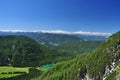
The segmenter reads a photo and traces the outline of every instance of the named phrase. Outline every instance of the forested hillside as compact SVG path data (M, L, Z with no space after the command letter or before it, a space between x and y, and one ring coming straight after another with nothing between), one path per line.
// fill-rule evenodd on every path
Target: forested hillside
M66 42L73 41L82 41L82 39L78 37L73 35L63 34L53 34L49 33L35 32L0 32L1 37L3 35L20 35L27 36L35 40L40 43L44 44L49 47L49 46L54 45L52 46L56 45L59 45Z
M71 41L69 42L68 42L61 44L57 46L51 46L51 48L59 50L67 51L71 52L82 53L88 52L93 50L97 48L102 42L103 41Z
M106 80L104 79L108 80L111 78L107 79L106 77L107 77L112 73L115 71L116 66L118 66L120 58L120 31L116 33L111 36L104 42L95 50L91 52L84 54L81 55L72 60L59 63L54 66L56 67L54 67L50 70L43 73L38 79L43 80Z
M119 56L120 50L120 32L116 32L118 33L114 34L111 36L96 49L97 50L92 51L91 50L96 47L101 43L100 41L73 41L65 42L65 43L61 45L61 49L58 50L60 51L50 49L47 47L43 45L28 37L22 36L1 36L0 39L0 65L3 66L8 65L20 67L37 67L44 64L55 63L56 63L54 67L51 69L47 71L45 71L41 73L35 77L34 80L82 80L80 79L86 80L84 79L90 80L88 79L95 80L100 80L107 77L110 71L114 69L119 63L120 54ZM75 58L76 54L72 51L80 52L76 50L79 49L77 50L81 49L82 51L81 46L83 49L83 53L85 48L86 48L86 50L90 51L83 54L81 54ZM10 79L20 79L17 77L13 78ZM69 52L65 52L65 47L66 49L66 51L70 51ZM38 73L34 72L32 73L36 74ZM23 77L21 76L20 78L22 79ZM109 71L106 70L110 69L109 70ZM32 79L34 79L33 78L29 78Z
M98 47L102 41L101 40L101 36L89 36L87 39L89 40L87 42L86 39L84 39L83 35L79 35L79 37L75 35L61 34L44 33L40 32L0 32L0 35L17 35L15 36L19 35L17 36L21 35L29 37L33 39L39 43L43 44L52 49L59 50L67 51L69 52L82 53L86 52L91 51ZM96 37L97 37L98 40L96 40ZM85 36L87 37L87 35ZM103 37L105 37L104 35ZM104 39L105 41L105 38Z
M75 36L76 36L86 41L102 41L106 40L108 36L95 35L83 35L79 34L81 35L76 34Z
M54 50L52 50L45 46L40 44L32 39L24 36L0 36L0 65L3 66L8 65L17 66L21 67L19 66L26 66L30 67L31 66L39 66L43 64L54 63L61 61L67 60L72 58L76 56L71 53L65 52Z

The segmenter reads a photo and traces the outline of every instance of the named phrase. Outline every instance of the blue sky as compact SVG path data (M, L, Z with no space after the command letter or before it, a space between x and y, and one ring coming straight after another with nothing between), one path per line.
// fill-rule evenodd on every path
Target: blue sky
M0 0L0 30L12 30L12 29L32 31L33 30L56 30L75 31L80 31L99 32L106 32L113 33L119 30L120 30L120 0Z

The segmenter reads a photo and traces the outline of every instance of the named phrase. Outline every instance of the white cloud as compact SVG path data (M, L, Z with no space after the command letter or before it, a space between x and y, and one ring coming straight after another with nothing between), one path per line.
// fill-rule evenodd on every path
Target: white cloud
M68 31L58 30L37 30L32 32L37 32L48 33L61 34L70 34L72 33Z
M47 33L60 34L73 34L86 35L90 35L103 36L110 36L111 34L112 33L99 32L92 32L78 31L73 32L61 30L36 30L32 31L18 30L0 30L0 31L5 32L38 32Z
M21 30L0 30L2 32L25 32L27 31Z
M73 34L79 34L83 35L81 34L88 35L94 35L103 36L107 36L111 35L111 33L107 33L99 32L89 32L79 31L75 31L77 32L73 32Z
M60 34L73 34L86 35L90 35L103 36L110 36L111 34L112 33L99 32L91 32L79 31L72 32L60 30L40 30L38 31L34 31L37 32L49 33Z

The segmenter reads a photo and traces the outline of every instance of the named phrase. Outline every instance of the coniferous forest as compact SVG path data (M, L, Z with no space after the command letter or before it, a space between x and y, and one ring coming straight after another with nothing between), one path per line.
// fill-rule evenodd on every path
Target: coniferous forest
M5 68L6 69L10 67L17 68L23 68L23 73L18 70L19 71L7 72L1 72L0 76L5 75L17 74L17 75L9 77L1 77L2 80L21 80L19 79L26 80L80 80L84 79L91 80L103 80L101 79L110 80L115 80L117 75L119 74L119 70L120 50L120 32L117 32L104 41L75 41L70 44L69 40L68 42L63 44L63 45L66 44L65 46L61 47L60 51L57 47L57 51L54 47L54 49L51 48L51 49L44 45L39 42L36 41L31 38L24 36L18 36L12 35L4 36L0 36L0 62L1 68ZM88 47L92 48L92 49L86 52L83 49L83 52L75 52L75 50L73 50L72 51L72 47L81 47L81 45L88 49L90 48ZM26 69L28 70L26 73L26 70L24 72L24 69ZM75 44L76 45L71 45L71 44ZM71 49L70 51L69 52L70 47ZM89 46L86 45L90 44ZM93 42L94 45L92 45ZM68 43L68 47L67 45Z

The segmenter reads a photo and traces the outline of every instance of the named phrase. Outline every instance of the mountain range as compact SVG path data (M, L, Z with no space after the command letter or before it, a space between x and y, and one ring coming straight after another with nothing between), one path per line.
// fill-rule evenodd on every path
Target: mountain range
M105 40L108 36L109 35L105 35L105 33L101 36L97 34L99 33L94 33L94 35L77 34L73 34L69 32L69 35L67 32L63 31L56 31L56 32L54 31L50 32L42 31L32 32L16 31L12 32L14 31L4 31L0 32L1 37L2 36L5 35L3 36L8 35L18 35L18 36L20 35L29 37L33 39L39 43L45 45L50 48L52 49L63 50L71 52L71 51L73 52L77 52L82 53L93 50L94 49L99 46L100 43ZM95 35L96 34L98 35Z
M80 31L72 32L60 30L41 30L31 31L17 30L1 30L0 33L0 35L5 35L10 34L14 35L12 34L26 35L24 34L28 35L29 33L29 35L33 33L40 34L40 35L49 34L59 34L57 35L61 34L66 35L71 35L76 36L84 40L105 40L109 35L110 37L111 33L107 33L95 32L88 32Z
M35 32L33 37L30 37L33 33L29 32L19 32L15 33L11 32L1 32L0 41L0 65L2 66L11 65L9 66L26 67L31 67L35 68L36 67L44 64L55 63L55 65L50 69L46 71L42 71L40 75L28 80L116 80L118 79L119 80L120 78L118 77L120 73L119 71L120 59L120 31L110 36L105 40L104 40L101 42L95 40L91 41L87 41L76 36L65 34L61 34L41 33L37 33ZM40 35L41 34L47 34L47 37L44 39L51 38L52 39L51 35L52 36L61 36L58 40L52 42L54 42L57 44L58 50L50 49L46 46L40 43L42 43L42 42L35 38L33 38L36 34ZM93 46L93 49L82 54L78 54L71 52L67 52L69 51L77 46L78 47L77 43L80 47L84 47L88 49L90 49L86 47L90 47ZM12 77L14 78L8 78L8 80L20 80L16 77ZM92 46L85 46L81 44L90 45ZM94 44L97 44L97 46L92 45ZM27 35L29 34L30 36L26 36L27 33ZM35 74L37 73L33 72L35 76ZM59 41L59 39L60 39L62 40ZM97 48L95 47L100 46ZM67 48L66 50L64 49ZM74 51L76 50L71 50ZM70 42L69 40L70 38ZM62 41L63 39L63 43Z

